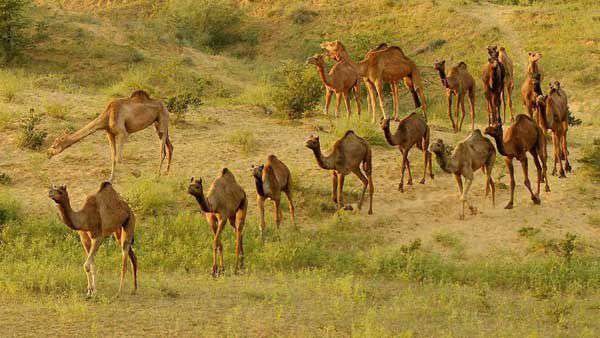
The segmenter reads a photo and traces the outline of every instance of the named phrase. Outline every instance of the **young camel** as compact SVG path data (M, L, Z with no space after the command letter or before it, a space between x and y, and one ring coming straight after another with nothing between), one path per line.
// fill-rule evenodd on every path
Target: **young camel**
M343 97L345 105L347 111L348 117L351 115L350 94L353 90L357 106L358 115L361 115L360 92L360 76L348 62L341 61L336 63L328 73L326 70L326 66L323 54L317 54L307 59L306 63L315 65L321 80L326 88L325 105L325 109L324 113L328 115L332 92L336 95L335 116L338 118L340 102Z
M430 130L426 122L417 114L413 112L400 121L397 129L395 133L391 135L390 128L390 118L381 119L381 127L384 133L387 143L393 146L397 146L402 155L402 161L401 180L398 187L399 191L404 192L404 177L405 169L408 169L409 178L407 184L412 186L412 176L408 157L410 149L414 146L423 151L424 157L424 163L423 176L420 183L424 185L427 168L429 168L430 178L434 177L431 166L431 154L428 150L430 137Z
M96 271L94 259L101 244L105 238L114 235L122 250L122 267L120 281L119 294L122 290L127 266L127 257L131 262L133 269L133 277L134 293L137 289L137 259L132 246L134 242L135 217L129 206L113 188L109 182L104 182L96 193L87 197L82 209L75 212L71 206L69 196L65 185L58 187L52 186L49 191L49 196L57 205L63 221L67 227L78 232L83 247L87 257L84 266L87 278L87 295L92 296L96 291Z
M366 190L369 189L369 207L368 214L372 214L372 202L374 189L372 175L372 155L370 147L367 141L357 135L349 129L342 138L336 141L330 154L326 156L322 154L321 150L319 137L314 135L309 137L305 142L305 146L312 150L319 166L324 169L328 170L332 170L332 199L337 205L338 210L343 208L343 188L345 176L352 172L360 179L363 185L363 190L358 205L358 209L361 209ZM348 205L345 209L351 209Z
M271 199L275 205L275 220L278 229L282 219L282 213L280 205L281 195L282 192L286 194L288 201L292 223L295 225L295 211L291 194L291 173L287 166L274 155L269 155L265 164L253 166L253 175L255 182L257 193L257 201L260 217L260 223L261 237L263 236L265 227L264 204L266 199Z
M401 48L384 44L368 52L364 60L357 63L353 62L345 48L340 41L322 42L321 47L327 51L329 56L334 59L340 61L346 61L353 65L360 76L366 79L371 105L371 110L373 113L373 123L375 120L375 100L374 93L376 92L378 97L380 108L384 118L388 118L384 108L383 95L383 83L386 82L393 84L403 80L406 86L413 94L413 99L415 104L415 108L422 107L426 119L426 99L423 90L423 86L419 70L416 64L404 54ZM392 86L393 91L394 111L394 118L398 118L398 86Z
M462 207L460 218L464 220L465 214L465 205L468 205L473 214L476 210L469 202L467 196L473 180L474 172L481 168L483 169L486 176L486 198L491 188L493 206L495 206L495 186L492 177L492 172L495 161L496 151L491 141L482 135L481 131L478 129L472 132L470 136L458 143L456 148L451 155L447 152L443 141L439 139L429 147L430 151L436 155L437 162L442 170L455 176L459 190ZM462 176L465 178L466 185L463 190Z
M494 58L490 57L483 68L482 78L485 97L487 102L488 118L488 122L490 125L499 121L500 115L500 110L504 96L503 93L504 89L505 73L504 66L499 62L498 58Z
M168 131L169 113L160 100L151 99L145 91L139 90L133 92L129 98L112 100L102 114L79 130L71 134L58 137L48 150L48 157L54 156L98 130L105 130L110 144L112 165L109 181L114 179L116 163L122 159L123 146L129 135L154 125L161 143L160 152L160 161L158 172L160 174L165 157L167 158L167 173L169 172L173 150Z
M522 99L525 106L530 117L533 117L534 112L537 108L537 98L539 95L543 95L541 87L542 77L541 69L539 62L542 56L540 53L532 52L528 52L528 65L526 77L521 88Z
M506 51L505 47L489 46L488 49L488 54L492 57L496 57L503 66L505 70L504 89L503 96L506 95L511 116L511 121L514 121L514 114L512 100L512 93L514 89L514 68L513 63L511 59L508 55ZM506 120L506 112L507 106L506 103L503 107L503 112L505 122Z
M212 275L215 277L224 272L223 255L223 247L220 236L228 221L235 231L236 236L235 247L236 262L235 265L235 272L244 267L243 230L247 209L247 198L244 190L236 181L234 175L225 167L209 188L208 195L205 197L202 184L202 179L195 180L192 176L191 182L188 188L188 193L195 197L211 228L214 234L213 245L213 256ZM217 254L219 257L219 267L217 270Z
M503 134L502 124L498 123L491 126L487 127L485 133L494 138L499 153L505 157L505 162L509 171L510 177L510 200L505 209L513 209L515 181L514 174L513 157L520 161L523 169L524 177L524 183L531 194L531 198L534 204L540 204L540 184L544 180L546 193L550 191L546 171L546 162L547 158L546 141L543 130L538 126L532 118L523 114L518 114L515 119L515 122ZM535 194L533 193L528 175L528 166L527 151L532 155L537 171L537 189Z
M571 173L571 167L568 158L567 140L568 122L568 105L567 94L562 90L558 81L553 82L555 83L550 83L550 90L548 94L544 96L542 95L538 96L537 107L538 105L538 122L542 130L551 130L553 139L554 163L552 175L557 175L557 163L559 164L560 170L560 178L566 177L565 170ZM566 163L563 169L563 159Z
M445 60L434 62L434 68L438 71L442 84L446 89L446 93L448 104L447 108L448 114L452 124L453 129L455 133L460 131L465 117L465 111L464 100L466 93L468 96L470 105L471 125L472 125L471 130L474 130L474 117L475 83L474 79L468 71L466 63L460 62L455 66L451 67L447 76L445 72ZM456 116L456 125L452 115L452 102L453 94L457 99L455 112ZM462 114L459 123L459 106L461 110Z

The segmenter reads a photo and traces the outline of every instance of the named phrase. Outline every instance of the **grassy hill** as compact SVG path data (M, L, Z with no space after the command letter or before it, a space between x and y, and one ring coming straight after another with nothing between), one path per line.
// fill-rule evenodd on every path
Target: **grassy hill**
M600 87L600 8L595 1L478 1L236 1L38 1L30 12L32 20L27 32L33 42L18 60L0 70L0 129L5 139L0 145L0 320L0 329L10 334L81 335L152 334L230 336L298 335L357 336L598 336L600 299L600 172L600 102L596 96ZM282 63L304 70L308 81L317 81L314 68L301 66L307 57L319 52L320 41L341 39L357 61L370 48L384 41L398 45L421 67L426 87L432 136L454 145L469 133L451 134L442 88L432 66L435 59L466 63L477 82L477 128L485 127L486 115L479 77L489 44L505 45L515 64L516 82L515 112L523 113L519 90L526 69L526 51L541 51L545 82L558 79L568 94L571 113L583 123L568 130L574 172L566 179L550 178L551 193L542 193L542 206L534 206L527 195L518 163L515 210L502 209L508 198L508 178L503 159L499 156L493 174L499 188L495 207L484 196L483 176L477 173L471 196L479 212L459 221L456 182L434 163L435 180L397 192L401 162L397 149L387 146L378 125L370 124L368 116L334 119L310 111L303 119L291 120L275 109ZM127 198L138 216L135 248L140 261L140 292L116 297L120 256L114 240L106 240L97 257L98 295L84 299L83 253L77 235L61 223L46 190L49 184L67 184L75 209L109 176L109 144L100 132L49 160L43 151L60 134L80 128L105 108L108 101L140 87L165 100L186 93L202 100L202 105L192 107L186 114L172 115L171 132L175 150L172 174L156 178L159 143L152 129L132 135L125 147L124 161L118 167L115 188ZM223 233L226 275L214 280L210 276L212 237L195 201L185 192L191 175L210 182L226 165L251 197L245 233L246 271L233 275L233 235L229 227ZM368 139L373 147L375 192L373 217L363 212L335 212L330 196L330 174L318 168L303 139L318 132L326 149L349 128ZM271 205L267 206L267 241L260 242L250 167L275 153L291 168L299 223L294 230L285 208L282 229L274 230ZM19 148L30 107L39 115L40 150ZM361 188L357 179L346 180L347 199L354 204ZM422 170L422 154L415 150L410 156L416 183ZM404 88L400 104L402 114L411 110L411 101Z

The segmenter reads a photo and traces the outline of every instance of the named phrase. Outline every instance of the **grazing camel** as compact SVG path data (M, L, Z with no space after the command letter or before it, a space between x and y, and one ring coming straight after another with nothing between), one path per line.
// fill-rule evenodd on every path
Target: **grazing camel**
M510 177L510 202L504 207L508 210L513 208L515 182L514 174L513 157L520 161L523 169L524 177L524 183L531 194L531 198L534 204L540 204L540 184L544 180L546 193L550 191L546 171L546 163L547 157L546 142L544 131L537 125L533 119L524 114L520 114L515 117L515 122L503 134L502 124L498 123L487 127L485 133L494 138L499 153L505 157L505 162L509 171ZM528 175L528 166L527 151L532 155L537 171L537 189L535 194L533 193Z
M491 188L492 198L492 204L495 205L495 186L492 177L492 172L495 161L496 151L491 141L482 135L480 130L476 129L465 139L457 144L456 148L451 155L447 152L443 141L439 139L429 147L430 151L436 154L436 158L439 165L442 170L448 173L454 174L461 197L462 207L460 218L464 220L465 214L465 205L468 205L473 213L477 210L468 202L467 196L473 180L474 172L481 168L484 170L486 177L486 198ZM466 185L463 190L462 176L465 178Z
M387 46L387 44L383 44L373 50L369 51L363 60L358 63L354 63L343 45L340 41L322 42L321 47L326 50L331 58L340 61L346 61L352 64L357 70L361 77L366 79L373 115L373 123L375 120L375 103L374 92L376 92L378 97L380 108L384 118L388 118L384 108L383 97L383 83L388 82L394 84L398 82L402 79L407 87L413 94L413 99L415 104L415 108L422 107L426 119L426 102L420 73L416 64L404 54L401 48L394 46ZM394 117L398 118L398 94L397 85L392 86L393 91L394 111Z
M319 166L324 169L328 170L332 170L332 199L337 205L338 210L343 208L343 188L345 176L352 172L360 179L363 185L363 190L358 205L358 209L361 209L366 190L369 189L369 207L368 214L372 214L372 202L374 189L372 175L372 155L370 147L367 141L356 135L353 131L348 130L345 135L334 144L332 150L329 155L324 156L321 151L319 137L314 135L309 137L305 142L305 146L312 150Z
M447 76L445 72L445 60L434 62L434 68L438 71L442 84L446 89L446 93L448 104L447 111L452 124L453 129L455 133L461 130L463 121L465 116L465 109L464 102L465 94L468 94L470 106L471 124L472 125L471 130L474 130L474 117L475 83L474 79L468 71L466 63L460 62L455 66L451 67ZM452 100L453 94L457 99L455 112L456 116L456 125L452 115ZM460 107L462 114L459 123L459 107Z
M165 158L167 158L167 173L169 172L173 149L169 136L168 126L169 122L169 112L160 100L151 99L145 91L139 90L133 92L129 98L118 99L111 101L103 113L79 130L71 134L58 137L48 150L48 157L54 156L98 130L105 130L110 144L112 165L109 181L114 179L116 163L122 159L123 146L129 135L144 129L153 124L155 128L161 143L160 153L160 162L158 170L159 175Z
M526 77L521 88L522 99L525 106L530 117L533 117L534 112L537 108L537 98L539 95L543 95L541 87L542 77L541 69L539 62L542 56L540 53L532 52L528 52L528 65Z
M505 74L504 66L499 61L497 57L490 57L483 68L482 78L485 97L487 102L488 118L488 123L491 124L499 122L500 112L503 97Z
M271 199L275 205L275 220L278 229L282 218L282 213L280 205L281 193L285 193L288 200L292 222L295 226L295 211L291 194L291 173L287 166L274 155L269 155L264 165L253 166L253 175L255 182L257 193L257 203L260 215L261 238L265 230L264 205L266 199Z
M327 72L323 54L317 54L305 60L307 64L312 64L316 66L320 78L324 85L326 90L325 103L325 109L324 113L328 115L331 98L331 94L335 93L336 97L335 116L338 117L340 102L343 97L348 116L351 116L350 94L353 90L357 106L358 114L361 115L360 92L360 77L354 67L347 62L343 61L338 62Z
M223 168L219 177L217 177L210 187L206 198L203 191L202 179L195 180L192 176L191 182L188 188L188 193L195 197L211 228L214 234L213 245L213 256L212 275L215 277L224 272L223 259L223 247L220 236L228 220L234 229L236 235L235 248L236 261L235 266L235 272L244 267L243 230L247 209L247 199L246 194L243 189L236 181L234 176L227 168ZM217 254L219 257L219 267L217 270Z
M96 291L96 271L94 259L101 244L106 237L113 235L121 247L122 255L122 267L120 281L119 294L122 290L127 266L127 257L131 262L133 269L133 275L134 293L137 289L137 259L132 246L134 242L135 217L129 206L115 190L109 182L103 182L96 193L87 197L82 209L74 211L71 206L69 196L65 185L58 187L52 186L49 191L49 196L57 205L63 221L67 227L78 232L83 247L87 257L84 266L87 278L87 295L92 296Z
M434 178L431 167L431 154L428 150L430 134L430 130L426 122L417 114L413 112L400 121L397 129L395 133L391 135L390 128L390 118L381 119L381 126L388 144L393 146L397 146L402 155L402 161L401 180L399 184L398 189L403 192L405 169L408 169L409 178L407 184L412 186L412 176L408 156L410 149L414 146L423 151L424 157L424 163L423 176L420 183L424 185L427 168L429 167L430 178Z
M492 57L497 57L500 63L504 66L505 72L505 78L504 83L505 91L502 95L506 95L511 116L511 121L514 121L514 114L512 100L512 93L514 89L514 68L513 63L511 59L508 55L506 51L505 47L489 46L488 49L488 54ZM503 110L504 119L506 122L506 112L507 106L505 103Z
M571 166L568 159L567 139L568 123L568 105L567 94L562 90L559 82L555 81L554 83L550 83L550 90L548 94L544 96L542 95L538 96L537 107L538 105L538 123L542 130L551 130L553 139L554 163L552 175L557 175L557 163L559 164L560 170L560 178L566 177L565 170L571 173ZM563 169L563 159L566 163Z

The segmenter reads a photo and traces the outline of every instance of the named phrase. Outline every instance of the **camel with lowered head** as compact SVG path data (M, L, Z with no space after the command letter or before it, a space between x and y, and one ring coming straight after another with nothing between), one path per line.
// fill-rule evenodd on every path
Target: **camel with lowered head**
M235 264L235 272L244 265L243 230L247 209L247 201L246 194L243 189L236 181L234 176L227 168L223 168L219 177L217 177L210 187L208 193L205 198L202 183L202 179L197 179L192 178L187 192L196 199L210 226L214 234L213 245L213 258L212 275L215 277L224 272L223 255L223 246L220 237L222 232L228 221L234 229L236 237L235 246L236 263ZM217 269L217 254L219 257L219 266Z
M537 104L538 124L544 130L552 130L554 158L554 163L552 175L557 175L557 163L559 164L560 170L560 178L566 177L565 170L571 173L571 166L568 159L567 139L568 123L568 102L567 95L560 85L560 82L556 81L550 84L550 89L548 94L538 96ZM563 168L563 159L566 165Z
M119 294L123 287L128 257L131 262L133 269L133 277L134 293L137 288L137 259L132 246L134 242L135 216L128 205L114 189L109 182L104 182L96 193L87 197L82 209L75 211L71 206L69 196L65 185L58 187L54 186L49 189L49 196L57 205L63 221L67 227L78 232L83 247L87 257L84 266L87 278L87 295L92 296L96 291L96 271L94 259L101 244L106 237L113 235L121 247L122 255L122 267L120 281Z
M307 59L306 63L315 65L317 69L320 78L326 89L325 104L325 109L324 113L328 115L332 92L336 94L335 116L338 117L341 99L343 98L348 116L351 116L350 95L353 91L356 100L358 115L361 115L360 94L360 77L353 67L347 62L341 61L336 63L328 73L326 70L326 66L323 54L317 54Z
M446 93L448 104L447 108L448 114L452 124L453 129L455 133L461 130L465 114L464 97L468 95L470 106L470 112L472 125L471 130L474 130L474 117L475 83L474 79L468 71L466 63L460 62L451 68L447 75L445 71L445 60L444 60L434 62L434 68L438 71L442 84L446 89ZM455 112L456 116L456 125L452 115L452 99L454 95L457 99ZM459 123L459 108L461 109L462 115Z
M515 158L520 161L523 169L524 177L524 183L531 195L531 198L534 204L540 204L540 184L544 180L546 193L550 191L546 171L547 150L544 132L535 122L532 118L523 114L517 115L513 124L503 133L502 123L498 123L487 127L485 133L495 139L498 152L505 157L505 161L510 175L510 201L504 208L509 209L513 208L515 182L514 174L513 159ZM535 195L532 190L528 174L528 166L527 151L532 155L537 171L537 189Z
M58 137L48 150L48 156L53 157L98 130L105 130L110 144L112 165L109 181L114 179L116 163L122 159L123 146L130 134L140 131L150 126L154 125L161 143L160 152L160 162L158 170L159 175L165 158L167 158L167 174L170 168L173 149L169 136L168 126L169 122L169 112L160 100L151 99L145 91L138 90L133 92L129 98L118 99L111 101L103 113L79 130L71 134Z
M333 146L333 148L329 155L322 155L319 137L315 135L310 136L305 142L305 146L313 151L318 164L322 168L328 170L332 170L332 199L337 205L338 210L343 208L343 188L345 176L353 172L361 181L363 185L363 190L358 205L360 211L366 190L369 189L369 209L368 214L372 214L372 202L374 189L372 175L372 155L370 147L367 141L355 134L353 131L349 130Z
M381 119L381 127L384 133L387 143L393 146L397 146L402 155L402 161L401 180L398 189L403 192L405 169L408 169L409 178L407 184L412 186L412 176L408 156L410 149L414 146L423 151L424 157L424 163L423 176L420 183L425 184L425 177L429 167L430 178L434 177L431 166L431 154L428 150L430 134L430 130L426 122L417 114L413 112L399 122L396 132L393 135L390 131L390 118Z
M415 108L422 107L426 119L426 102L420 73L416 64L404 54L401 48L382 44L374 50L369 51L363 60L358 63L352 61L349 54L341 42L336 40L321 43L321 47L327 51L330 57L336 60L349 62L354 66L361 77L366 78L370 97L371 109L374 115L375 110L374 103L375 103L374 92L376 92L378 97L380 108L384 118L387 118L385 111L383 99L383 85L385 81L394 84L402 80L413 95L413 99L415 104ZM398 118L398 93L397 86L393 86L394 113L394 117Z
M541 87L542 77L542 72L539 64L542 54L535 52L528 52L528 66L526 76L521 88L522 99L525 106L530 117L534 117L534 112L537 108L537 98L539 95L543 95Z
M495 186L492 177L492 172L495 161L496 151L490 140L483 136L480 130L476 129L465 139L458 143L452 154L448 153L442 140L438 139L435 143L431 144L430 151L436 154L436 158L439 165L442 170L455 176L461 197L462 207L460 218L464 220L465 214L465 207L467 204L473 213L477 210L469 203L467 196L474 177L474 172L481 168L483 169L486 176L486 184L485 195L487 196L490 190L492 195L492 204L495 205ZM463 188L462 176L465 178L466 186Z
M265 226L264 209L264 204L266 199L271 199L275 205L275 220L278 229L282 218L282 213L280 205L281 196L282 192L286 194L288 201L292 223L295 225L295 211L291 194L291 175L290 171L286 165L274 155L269 155L265 164L254 166L252 174L254 178L257 192L257 203L260 215L260 223L261 237L264 233Z
M505 70L505 77L504 82L505 92L502 94L507 96L508 108L510 108L511 121L514 121L514 114L512 100L512 93L514 89L514 68L512 60L508 55L506 51L505 47L499 47L495 46L488 46L488 53L490 57L496 57L503 66ZM503 110L504 119L506 122L506 113L507 105L504 103Z
M504 96L503 93L504 89L505 73L504 67L497 57L490 57L484 66L482 75L483 87L487 104L488 116L488 122L490 125L500 121L500 110Z

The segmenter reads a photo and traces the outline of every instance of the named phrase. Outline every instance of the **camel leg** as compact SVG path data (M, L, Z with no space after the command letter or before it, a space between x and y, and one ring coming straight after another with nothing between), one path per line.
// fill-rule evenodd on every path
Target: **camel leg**
M273 199L274 205L275 206L274 211L274 215L277 228L278 229L279 229L281 221L280 199L281 198L275 198L277 199Z
M287 197L289 206L290 214L292 222L293 225L296 226L295 217L295 210L294 205L292 199L292 194L288 187L288 190L285 190L285 193Z
M540 194L540 188L543 177L542 176L542 170L538 156L538 154L535 150L531 152L536 170L537 176L537 180L536 195L539 196Z
M127 136L124 132L120 132L114 136L115 142L115 151L116 155L113 159L113 163L111 173L109 180L110 181L112 182L114 178L115 173L115 169L116 163L118 163L122 161L123 157L123 151L124 143L126 142Z
M486 196L487 198L488 190L488 185L491 190L492 198L492 204L494 208L495 206L495 184L492 177L493 163L489 165L487 165L484 167L486 175Z
M160 140L160 159L157 176L160 176L163 164L165 159L167 155L166 144L167 135L166 133L159 130L158 122L155 126L157 131L157 134Z
M90 251L89 252L86 260L84 264L84 269L86 273L88 282L87 292L87 296L92 296L96 291L96 283L95 264L94 259L97 252L104 238L100 237L101 238L92 238L91 241Z
M332 91L328 89L326 89L325 98L325 104L324 111L324 115L328 115L331 101Z
M451 92L450 91L447 95L447 112L448 116L451 121L453 131L456 132L457 132L456 126L452 115L452 107L453 95L455 95Z
M360 199L358 203L358 210L361 210L365 194L367 189L369 185L367 177L361 172L360 168L354 168L353 173L359 178L363 185L363 188Z
M260 221L260 227L261 239L264 239L264 231L266 226L265 223L265 208L264 206L265 200L262 196L258 195L257 196L257 205L259 213Z
M373 183L372 174L372 156L370 152L371 151L369 151L366 158L364 160L363 165L363 169L367 177L368 184L369 188L369 207L368 214L371 215L373 214L372 206L373 200L374 187Z
M91 238L87 232L82 231L78 231L80 238L81 243L84 249L86 256L86 258L89 254L89 253L91 246Z
M405 171L408 159L407 160L408 155L408 151L402 151L402 157L401 174L401 178L398 189L399 189L400 192L404 192L404 188L403 190L404 184L404 179Z
M339 93L335 93L336 97L335 115L336 119L339 115L339 108L341 103L342 95Z
M566 128L564 128L562 134L561 132L561 136L562 142L561 143L562 151L564 155L565 165L565 170L570 173L572 170L571 166L568 159L567 136L566 138L567 133Z
M337 204L338 201L337 196L338 196L337 192L338 180L338 176L336 171L333 171L332 174L332 198L333 202Z
M505 160L506 165L508 169L510 177L510 198L509 202L505 207L505 209L511 209L513 208L514 200L515 180L514 173L514 167L512 162L512 158L506 157Z
M562 168L562 164L560 161L560 155L559 140L557 134L553 131L552 135L553 147L553 155L554 159L552 175L555 176L557 175L557 164L561 163L561 170ZM564 170L562 170L561 174L564 175Z
M244 269L244 260L243 237L243 231L245 223L246 213L246 209L245 208L237 210L235 219L236 239L236 274L238 267Z
M461 110L461 119L459 125L458 130L461 131L463 122L465 117L465 103L464 105L465 93L461 94L459 99ZM457 113L458 115L458 110Z
M338 173L337 178L338 176L337 193L337 206L338 210L344 208L343 193L343 187L344 183L345 175L341 173Z
M423 176L419 183L421 184L425 184L426 180L425 178L426 176L428 161L428 153L429 153L426 147L425 147L423 151L424 161ZM423 142L425 142L424 139Z
M357 81L357 82L353 88L353 91L357 107L357 113L360 118L361 114L361 106L360 85L360 81Z
M350 103L349 92L345 92L343 93L342 93L344 101L345 106L347 113L348 118L352 117L351 116L351 110Z
M383 84L381 79L377 79L379 80L376 80L375 85L376 90L381 111L382 111L383 118L387 118L388 117L385 111L383 96Z
M215 277L217 276L217 262L218 246L218 242L216 239L217 232L218 228L217 224L218 220L214 214L207 214L207 220L210 226L214 236L213 241L213 255L212 276Z
M412 175L410 164L410 159L409 161L408 154L409 150L407 150L406 167L406 168L408 172L408 178L407 185L411 185L413 184Z
M218 222L217 223L217 228L214 236L213 245L213 276L216 277L224 271L223 254L223 248L220 236L227 221L226 219L222 219L217 217ZM216 257L218 253L219 265L217 270L216 263Z
M470 111L471 123L472 127L471 129L473 132L475 125L475 98L474 89L472 89L468 92L468 96L470 107Z
M393 101L393 108L394 120L398 120L399 101L398 88L398 83L396 82L391 82L392 95Z
M112 181L114 177L114 175L117 159L117 153L115 136L107 131L107 137L109 142L111 154L111 174L108 181Z
M465 177L465 186L463 192L461 196L462 210L461 219L465 219L465 206L468 205L472 212L473 214L474 212L474 208L468 203L467 196L469 190L472 184L473 179L466 176Z
M461 127L461 126L459 123L460 106L461 100L463 96L459 93L457 93L456 96L455 112L454 112L456 119L456 126L454 130L455 133L459 132Z
M459 195L462 196L463 192L463 186L462 179L460 174L454 174L455 180L456 180L459 191Z
M511 118L511 122L515 121L514 120L514 115L512 99L512 94L514 87L514 79L511 79L511 80L507 89L508 95L508 103L510 110Z
M528 176L528 161L526 155L524 155L522 159L518 159L521 163L523 171L524 179L524 184L527 188L531 195L531 198L535 205L536 204L540 204L541 200L540 202L539 196L535 195L531 187L530 180Z
M367 80L366 79L365 83L367 87L369 100L370 105L371 109L372 123L376 122L376 101L377 103L375 96L376 90L375 86L371 81Z
M122 228L121 236L119 240L122 248L122 269L120 282L119 293L122 291L124 281L127 268L127 259L130 258L132 263L133 272L134 280L134 293L137 289L137 259L133 250L132 246L134 238L134 234L133 234L135 222L133 216L130 216L125 224Z

